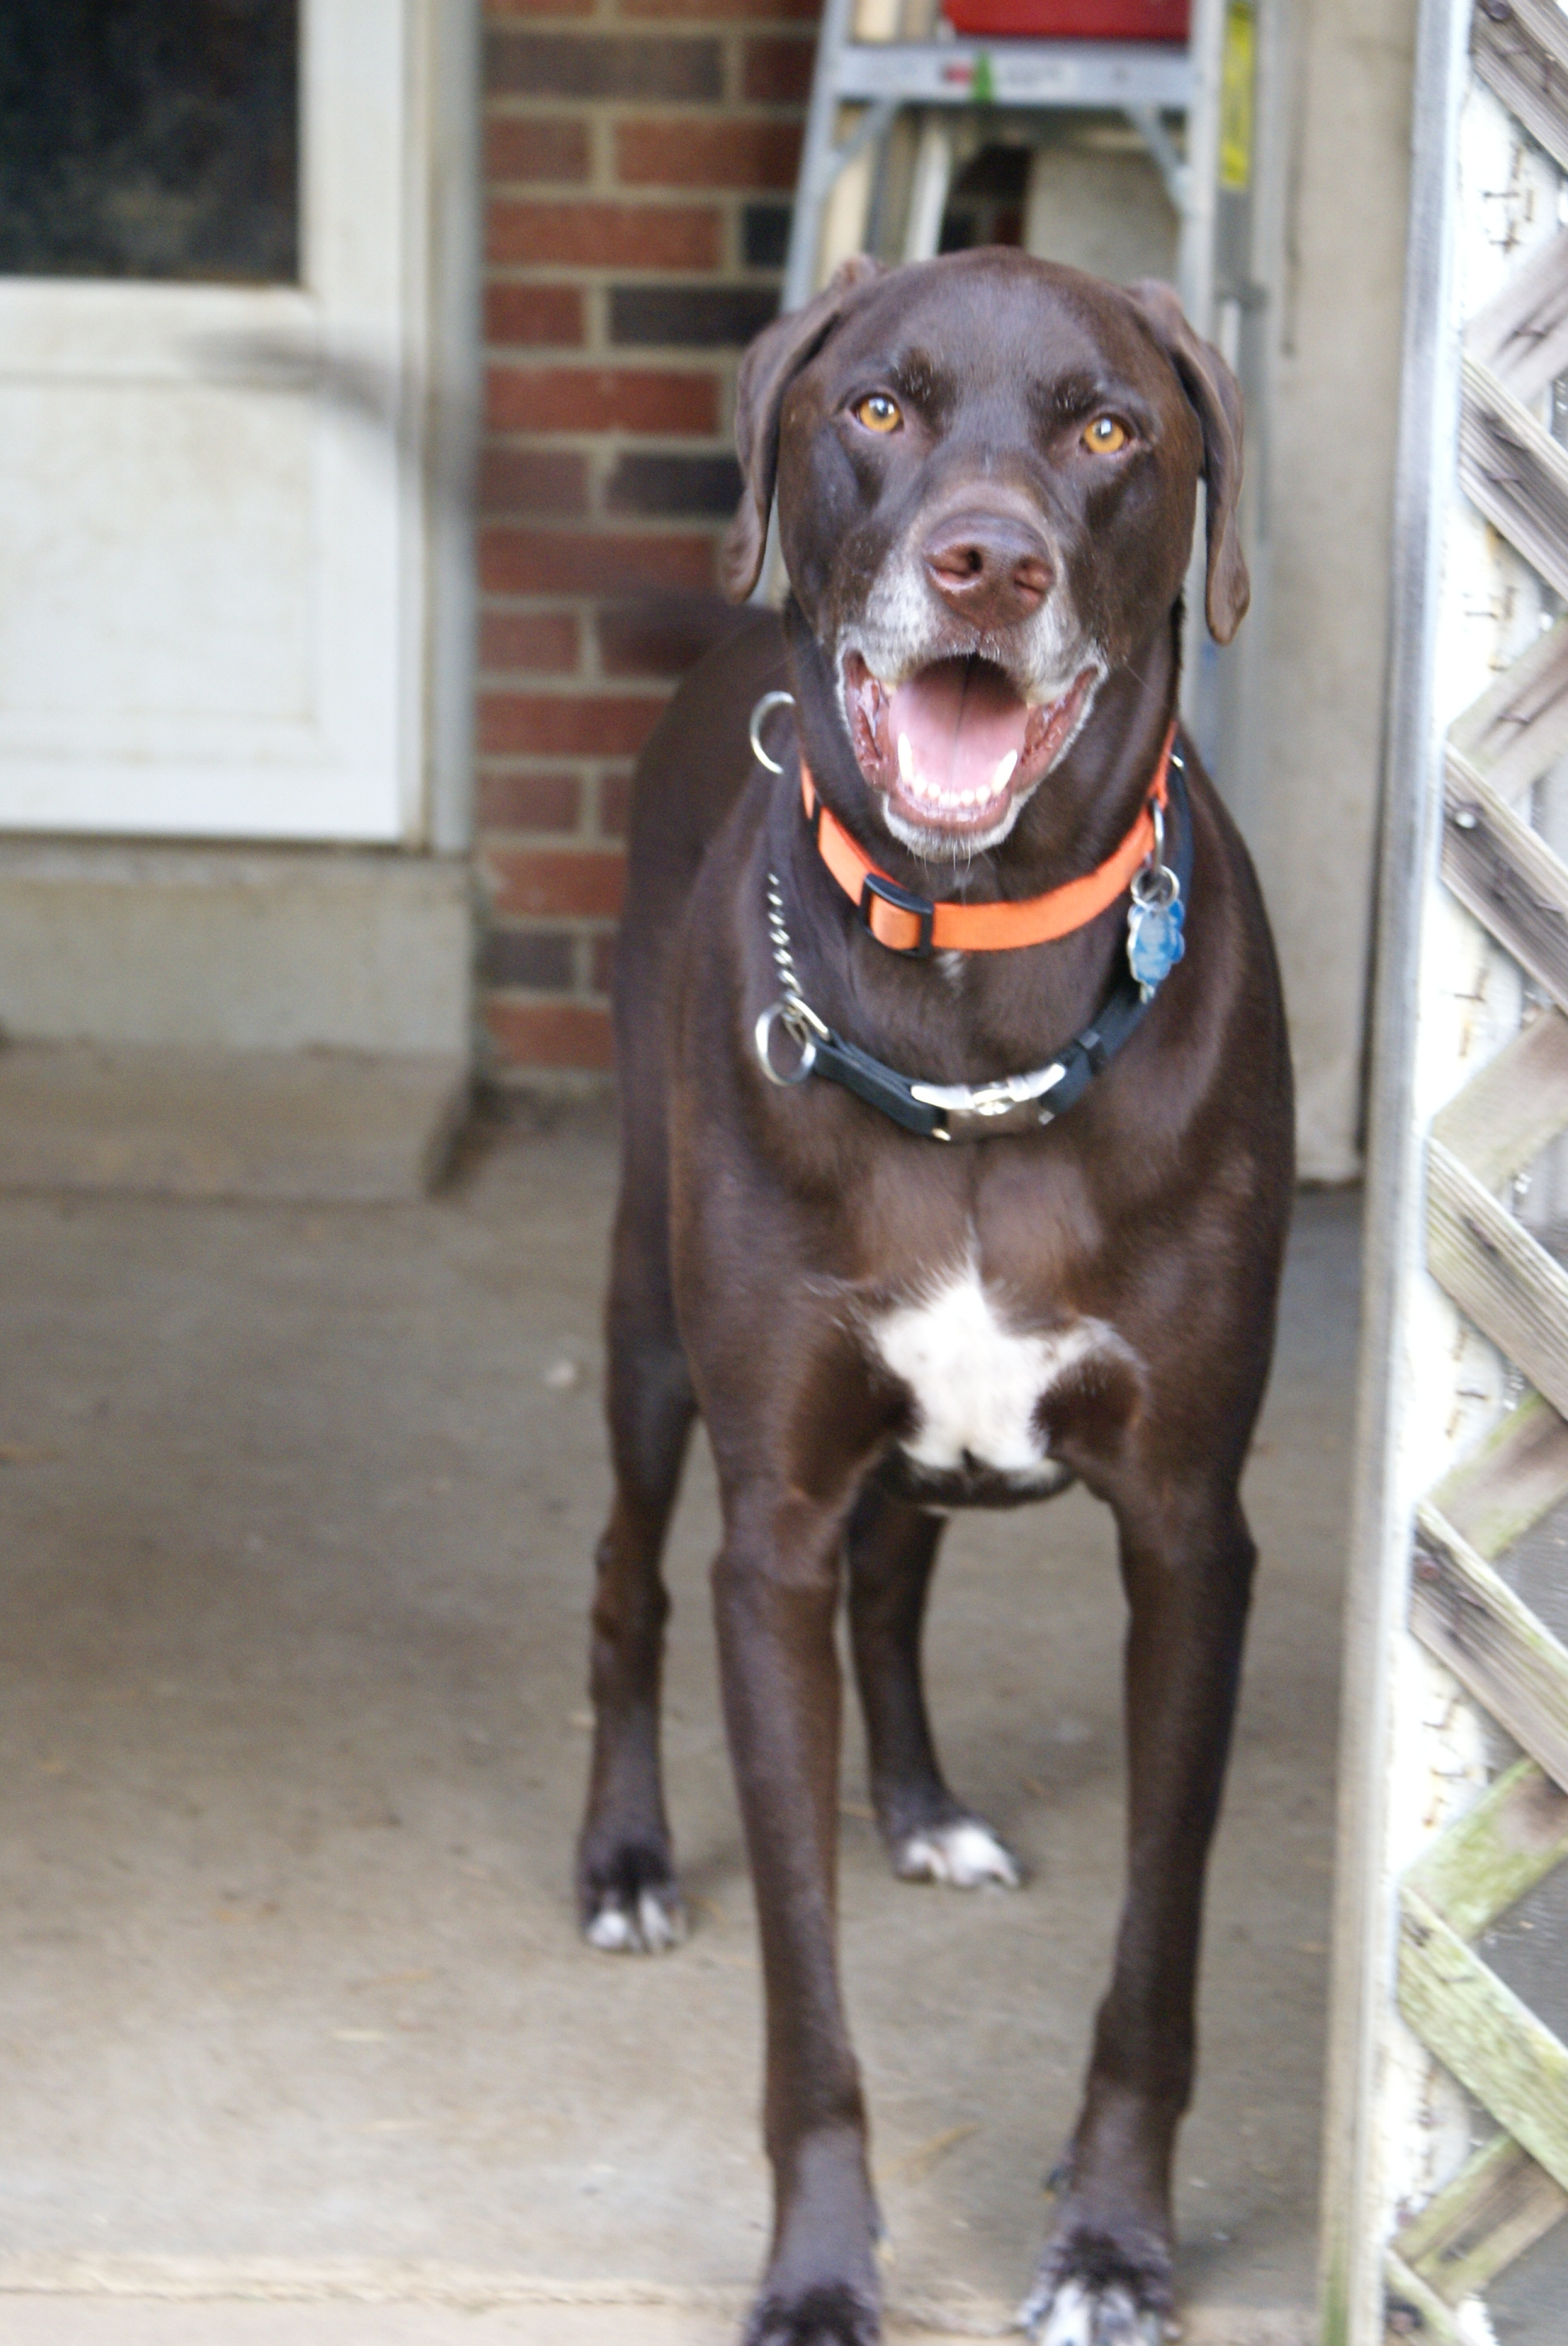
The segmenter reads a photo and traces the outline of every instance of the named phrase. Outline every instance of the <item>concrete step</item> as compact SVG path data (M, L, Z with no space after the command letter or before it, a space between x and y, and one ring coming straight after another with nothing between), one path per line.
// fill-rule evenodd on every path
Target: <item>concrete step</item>
M25 1041L270 1050L319 1046L367 1052L439 1053L466 1049L471 998L473 878L465 859L388 851L24 840L0 837L0 1029Z
M372 1203L404 1201L424 1195L443 1168L467 1103L467 1062L457 1053L383 1053L323 1049L261 1050L124 1046L16 1044L0 1050L0 1190L118 1191L184 1198Z
M71 2266L92 2259L56 2260L64 2290L46 2287L46 2259L17 2259L0 2273L0 2346L734 2346L747 2293L715 2290L684 2291L635 2284L524 2282L508 2275L453 2274L448 2289L428 2271L423 2284L387 2267L378 2280L366 2266L354 2297L311 2294L310 2277L283 2259L229 2274L231 2293L224 2291L223 2259L212 2259L203 2281L193 2259L180 2274L169 2259L164 2284L174 2293L128 2293L137 2259L107 2259L97 2276L102 2291L81 2295L70 2290ZM959 2341L1018 2336L1008 2308L973 2299L899 2304L896 2295L884 2321L889 2346L959 2346ZM1183 2312L1181 2346L1312 2346L1316 2324L1307 2310L1200 2307Z

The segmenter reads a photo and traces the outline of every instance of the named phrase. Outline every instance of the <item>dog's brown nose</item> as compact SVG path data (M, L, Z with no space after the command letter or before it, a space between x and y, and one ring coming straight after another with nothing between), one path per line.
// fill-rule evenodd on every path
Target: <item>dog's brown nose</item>
M1052 586L1055 572L1043 539L1021 519L1003 514L976 511L949 515L927 538L922 559L932 586L953 610L981 627L993 628L1016 624L1034 615Z

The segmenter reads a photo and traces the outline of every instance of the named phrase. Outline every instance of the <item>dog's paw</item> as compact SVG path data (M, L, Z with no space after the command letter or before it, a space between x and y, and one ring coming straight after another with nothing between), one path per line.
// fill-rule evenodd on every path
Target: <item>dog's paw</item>
M845 2283L811 2286L797 2292L765 2291L753 2309L743 2335L742 2346L879 2346L882 2336L878 2306L872 2298Z
M610 1864L585 1869L579 1892L583 1934L588 1944L604 1953L635 1954L665 1953L682 1944L687 1934L687 1917L679 1888L667 1858L661 1852L646 1849L627 1851Z
M687 1933L684 1905L677 1888L672 1883L662 1889L644 1888L632 1902L613 1892L606 1892L583 1928L586 1943L600 1952L621 1953L665 1953L682 1944Z
M1071 2280L1054 2291L1047 2302L1040 2306L1033 2296L1021 2311L1019 2322L1034 2346L1160 2346L1166 2333L1163 2316L1140 2309L1131 2290L1115 2283L1104 2289Z
M965 1890L987 1886L1022 1888L1023 1872L1015 1856L983 1821L972 1817L961 1817L943 1823L921 1827L895 1841L891 1853L895 1873L902 1880L936 1882Z
M1171 2307L1169 2261L1163 2249L1150 2242L1147 2254L1129 2251L1107 2236L1075 2229L1060 2236L1048 2249L1031 2294L1020 2310L1018 2321L1033 2346L1157 2346L1175 2332L1169 2321Z

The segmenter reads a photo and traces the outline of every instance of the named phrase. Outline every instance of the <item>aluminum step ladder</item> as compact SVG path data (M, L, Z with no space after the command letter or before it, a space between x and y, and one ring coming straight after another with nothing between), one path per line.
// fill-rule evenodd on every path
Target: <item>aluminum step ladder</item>
M1187 43L955 36L935 18L936 0L825 0L784 278L781 308L801 307L847 256L869 245L885 259L917 260L937 253L961 137L1026 145L1053 117L1105 112L1123 117L1157 168L1177 221L1175 280L1189 321L1220 348L1240 378L1247 404L1254 484L1267 436L1268 270L1260 266L1254 169L1260 18L1275 0L1195 0ZM1188 585L1189 637L1183 703L1207 761L1234 800L1248 797L1243 778L1263 630L1260 612L1223 655L1204 629L1201 552ZM884 197L893 141L902 119L919 126L900 219L890 219ZM1243 528L1257 606L1266 599L1266 512L1255 486L1244 507ZM778 600L785 584L774 536L758 598Z

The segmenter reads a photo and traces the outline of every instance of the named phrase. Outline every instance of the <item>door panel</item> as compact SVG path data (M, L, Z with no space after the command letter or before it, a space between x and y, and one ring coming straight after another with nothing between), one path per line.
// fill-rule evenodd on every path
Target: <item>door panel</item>
M423 537L418 479L399 477L403 349L417 345L410 298L410 198L423 172L406 104L412 0L302 0L301 283L265 286L18 275L0 279L0 828L206 837L408 841L420 835L419 748ZM202 20L200 0L164 0L164 15ZM159 0L137 0L137 23L153 25Z
M308 574L313 517L310 414L304 406L197 388L172 401L163 386L117 383L58 388L14 384L0 391L0 507L5 511L18 592L0 605L0 682L9 748L30 743L57 754L97 736L100 753L114 750L116 724L127 720L126 754L156 755L159 737L171 749L193 721L306 718L313 702L308 605L295 583Z

